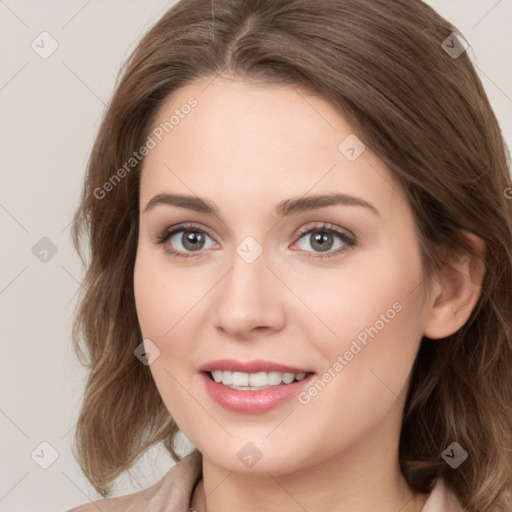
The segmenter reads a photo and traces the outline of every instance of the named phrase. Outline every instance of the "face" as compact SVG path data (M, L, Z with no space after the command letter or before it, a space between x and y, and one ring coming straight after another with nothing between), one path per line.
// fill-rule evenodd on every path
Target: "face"
M177 91L160 111L150 135L152 141L142 170L140 192L140 225L134 279L137 314L148 352L160 351L149 367L164 403L183 433L208 458L231 472L270 471L283 474L349 453L367 453L391 439L397 440L410 373L423 332L424 308L420 254L412 213L382 162L355 141L351 127L323 100L284 85L265 86L218 78L209 84L196 82ZM238 390L229 388L230 378L233 384L262 386L258 389ZM205 365L224 381L217 383L202 369ZM248 455L259 458L253 470L244 461ZM291 372L296 382L276 384L288 378ZM214 361L231 360L226 367ZM189 201L170 196L189 196ZM257 361L252 367L241 364Z

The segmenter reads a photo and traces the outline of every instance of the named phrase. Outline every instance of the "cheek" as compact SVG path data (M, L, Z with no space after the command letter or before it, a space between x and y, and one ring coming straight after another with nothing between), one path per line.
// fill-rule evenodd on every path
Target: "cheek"
M143 334L147 338L154 339L159 344L172 337L174 331L190 328L190 316L188 312L193 304L197 302L199 298L198 294L201 290L199 283L200 277L178 267L172 267L162 252L142 247L138 251L134 271L134 293L138 320Z
M359 260L357 268L342 275L337 286L333 282L325 299L325 319L335 333L319 344L329 367L338 362L334 372L341 377L336 379L338 389L353 389L352 398L368 404L378 410L390 402L404 387L419 347L422 335L422 307L421 293L422 273L420 255L411 245L404 264L404 252L393 248L381 251L378 258L374 256Z
M332 332L322 336L314 335L313 321L307 338L314 341L324 361L324 382L332 382L321 400L336 403L345 411L352 411L354 423L363 426L382 417L406 388L407 381L418 350L422 334L422 303L420 299L422 274L420 256L411 245L404 265L404 251L388 246L383 250L361 258L349 271L341 272L337 278L333 275L330 283L323 283L324 294L317 292L317 301L322 301L323 307L318 309L318 315L329 327Z
M134 269L134 292L137 315L143 338L151 340L160 350L160 354L149 367L155 383L168 411L181 428L186 425L189 408L188 397L181 385L195 369L190 366L190 351L194 349L192 341L195 337L192 330L193 311L187 312L198 299L193 292L194 286L190 285L190 274L176 269L171 269L157 252L141 247L138 251Z
M335 269L321 269L313 274L297 272L292 278L295 285L294 289L314 314L306 317L311 330L310 339L325 340L320 342L327 352L342 349L354 339L358 337L363 343L378 331L379 338L387 338L386 333L390 333L389 344L398 342L396 335L390 336L397 329L402 330L410 324L419 324L421 320L418 308L418 295L422 278L420 254L412 244L407 251L398 249L404 245L387 244L379 250L362 252L352 260L348 259ZM313 329L317 332L315 337Z
M165 306L162 300L166 295L162 280L158 278L158 273L156 267L152 265L144 250L139 250L135 264L134 273L134 292L137 315L139 323L142 333L145 338L156 339L160 337L164 331L165 327L162 323L163 316Z

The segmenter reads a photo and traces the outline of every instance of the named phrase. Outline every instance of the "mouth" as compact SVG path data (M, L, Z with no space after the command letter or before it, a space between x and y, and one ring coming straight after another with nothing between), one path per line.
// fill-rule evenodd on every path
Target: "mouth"
M316 374L312 372L301 372L297 374L289 372L264 372L248 373L224 370L208 370L200 372L204 387L209 397L220 406L232 412L250 414L262 413L278 407L288 402L298 395L301 391L312 383Z
M244 391L256 391L274 388L279 386L288 385L299 382L309 377L315 373L311 372L303 372L297 373L272 371L270 372L259 372L251 373L223 370L204 371L203 372L209 379L230 389Z

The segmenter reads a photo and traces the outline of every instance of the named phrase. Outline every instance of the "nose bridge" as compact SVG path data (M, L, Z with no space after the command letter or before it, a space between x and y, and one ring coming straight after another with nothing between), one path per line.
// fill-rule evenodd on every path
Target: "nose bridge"
M267 254L261 246L257 246L254 240L245 239L237 248L231 260L231 268L222 280L219 287L214 306L214 324L234 336L247 337L254 328L265 328L269 330L274 330L280 328L284 320L281 300L282 294L279 288L279 282L267 267L268 261Z

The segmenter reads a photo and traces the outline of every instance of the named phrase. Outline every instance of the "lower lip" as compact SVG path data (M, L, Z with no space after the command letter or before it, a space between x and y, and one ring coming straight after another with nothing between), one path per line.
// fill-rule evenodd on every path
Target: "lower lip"
M252 413L261 413L276 407L295 396L310 382L314 374L311 374L302 380L288 384L283 384L256 391L231 389L209 378L209 373L203 372L201 374L204 381L207 391L212 399L218 404L225 408L235 412Z

